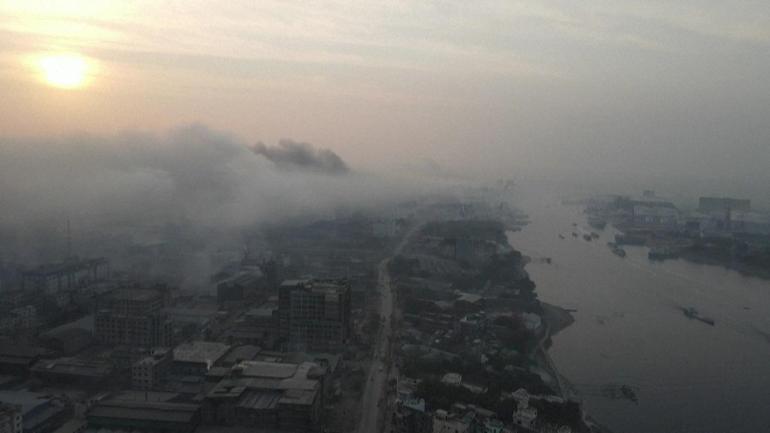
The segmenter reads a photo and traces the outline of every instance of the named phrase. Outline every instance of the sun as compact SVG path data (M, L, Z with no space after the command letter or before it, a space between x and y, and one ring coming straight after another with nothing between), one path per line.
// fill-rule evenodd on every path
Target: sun
M65 89L72 89L79 88L85 85L88 77L89 67L89 62L82 56L75 54L58 54L54 55L46 55L41 57L38 62L38 66L46 83L52 86Z

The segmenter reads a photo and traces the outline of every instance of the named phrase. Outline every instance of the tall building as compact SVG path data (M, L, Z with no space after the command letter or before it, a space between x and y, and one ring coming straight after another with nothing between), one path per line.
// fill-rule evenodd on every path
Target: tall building
M329 280L311 279L309 280L287 280L282 283L279 289L279 304L278 308L279 328L281 336L287 344L287 349L293 351L309 351L332 352L343 350L350 337L350 309L351 290L348 280Z
M152 289L121 289L111 293L100 305L95 317L95 333L98 340L103 343L115 345L123 345L144 347L167 346L171 345L172 328L170 319L162 311L165 304L165 295L163 291Z

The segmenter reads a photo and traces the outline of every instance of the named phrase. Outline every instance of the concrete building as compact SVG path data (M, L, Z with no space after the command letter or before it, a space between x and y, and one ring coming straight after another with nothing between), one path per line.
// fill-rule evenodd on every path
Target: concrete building
M646 204L638 204L633 206L632 222L635 227L639 228L662 229L675 229L679 222L679 213L677 209L673 207L661 206L657 205L653 206Z
M740 199L724 197L700 197L699 200L698 210L705 213L735 211L747 212L751 211L751 200L747 199Z
M27 290L36 290L48 294L53 294L63 290L71 290L79 288L106 277L109 268L108 261L102 257L93 259L72 259L61 263L47 264L22 272L22 289Z
M439 409L434 412L433 421L433 426L432 433L464 433L470 431L470 425L463 419L455 416L449 413L445 410Z
M52 430L64 422L69 412L64 402L47 394L24 391L0 391L0 403L6 407L10 406L19 411L21 419L21 432L26 433L40 433ZM14 428L18 429L18 419L16 414L14 414Z
M21 406L4 403L0 403L0 433L22 433L23 431Z
M203 406L203 419L205 423L226 426L257 427L287 431L321 431L321 414L323 407L323 377L326 370L311 362L305 362L298 364L256 361L247 361L234 366L231 370L229 376L220 381L206 396Z
M230 351L231 346L222 343L197 341L178 345L173 351L173 360L172 371L174 375L191 376L205 376L208 371L222 358Z
M150 401L137 401L110 399L96 404L87 414L88 428L103 429L115 431L156 432L171 433L189 433L194 431L200 422L200 406L196 404Z
M514 425L528 429L532 429L537 421L537 409L529 405L530 395L525 389L521 388L513 393L513 397L516 402L516 408L512 414L512 418Z
M132 367L131 373L132 377L132 388L139 390L151 390L157 387L159 383L165 379L166 375L170 372L173 361L173 352L166 348L158 348L153 350L150 355L136 362Z
M160 290L150 289L119 289L109 294L102 300L95 316L95 336L102 343L114 345L125 345L143 347L170 346L172 337L172 324L162 309L166 301L166 294Z
M393 423L395 432L400 433L433 433L433 417L426 411L425 400L411 397L403 399L401 398L397 401L393 419Z
M278 337L278 307L277 302L266 302L258 307L251 309L238 319L228 331L227 336L230 341L234 343L258 345L262 347L272 348Z
M5 375L14 375L23 376L28 374L31 368L47 351L42 348L19 343L8 339L0 339L0 374Z
M113 375L114 369L113 365L106 361L95 359L87 359L71 357L48 360L40 360L30 369L34 376L47 382L54 383L73 384L81 386L96 386L104 383Z
M36 330L38 324L36 307L32 305L28 305L10 309L0 309L0 335L12 335L20 333L24 334Z
M328 280L312 279L310 280L288 280L282 283L279 289L278 320L281 337L286 341L288 349L294 351L309 351L332 352L342 351L350 337L350 308L351 292L348 280Z

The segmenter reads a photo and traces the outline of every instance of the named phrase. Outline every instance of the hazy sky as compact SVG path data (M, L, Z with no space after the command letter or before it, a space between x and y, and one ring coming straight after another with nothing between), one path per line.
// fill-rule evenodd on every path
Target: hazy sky
M248 143L273 142L286 137L332 149L355 166L394 164L414 158L429 159L455 171L464 164L474 173L591 174L601 176L669 176L673 173L767 185L770 165L770 3L766 1L669 0L457 1L237 1L63 1L5 0L0 3L0 134L7 136L41 136L80 131L111 134L124 130L162 131L194 121L233 134ZM44 83L33 59L60 52L77 53L89 59L89 83L80 89L61 90Z

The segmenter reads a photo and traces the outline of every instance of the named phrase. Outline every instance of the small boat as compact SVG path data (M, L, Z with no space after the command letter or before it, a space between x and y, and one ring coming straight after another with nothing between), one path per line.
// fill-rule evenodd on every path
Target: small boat
M638 403L638 398L636 394L632 388L630 386L626 385L622 385L620 388L621 393L623 397L635 403Z
M616 246L611 249L611 250L614 254L622 258L625 258L626 256L626 252L623 248Z
M606 226L607 222L603 219L598 217L589 217L588 220L589 225L594 228L599 230L603 230Z
M667 259L676 258L677 254L675 250L667 247L652 247L648 253L648 260L657 260L662 261Z
M707 317L701 316L699 312L693 307L682 307L682 312L683 310L684 315L690 319L698 320L711 326L715 326L715 321L712 319Z

